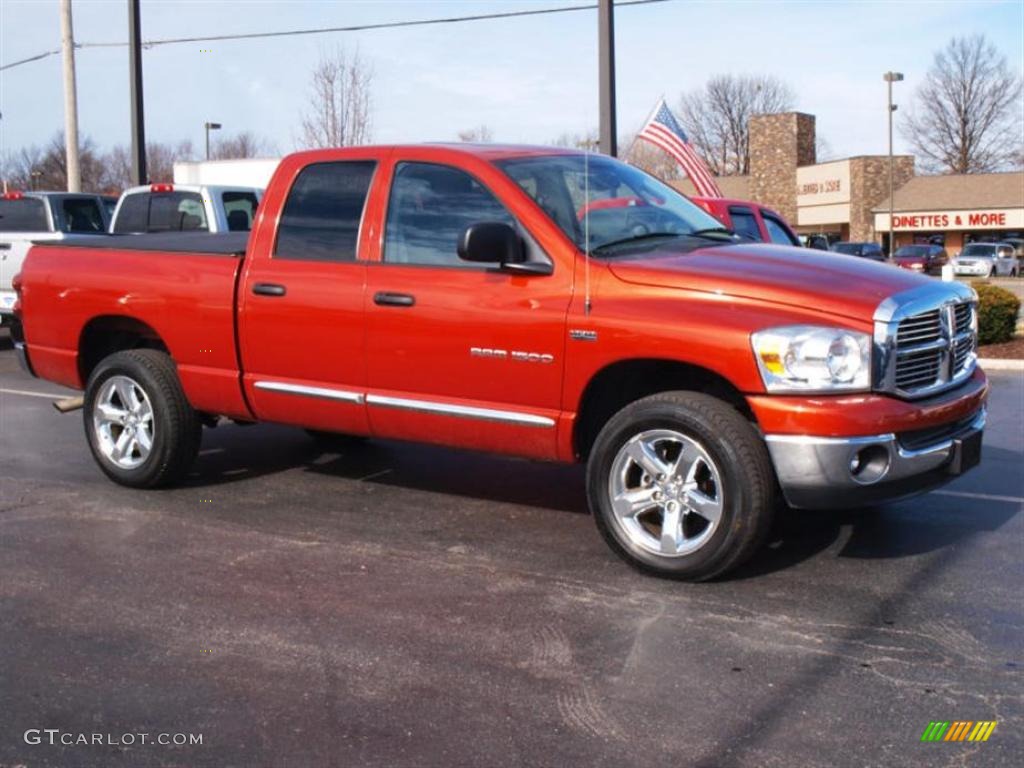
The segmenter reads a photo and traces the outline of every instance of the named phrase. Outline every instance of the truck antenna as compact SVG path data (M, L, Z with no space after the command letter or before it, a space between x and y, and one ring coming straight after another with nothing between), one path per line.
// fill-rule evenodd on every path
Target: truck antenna
M589 222L590 206L589 183L589 170L590 138L586 137L584 145L585 156L584 163L585 176L584 181L584 243L585 265L584 283L585 290L584 305L585 315L589 315L591 311L590 275L590 237Z

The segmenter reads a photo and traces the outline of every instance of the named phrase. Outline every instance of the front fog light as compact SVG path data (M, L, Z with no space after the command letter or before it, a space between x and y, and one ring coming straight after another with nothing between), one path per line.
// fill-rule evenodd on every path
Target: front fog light
M824 391L835 390L848 391L867 390L870 386L871 339L868 334L844 329L813 326L791 326L764 330L752 335L752 346L767 391Z

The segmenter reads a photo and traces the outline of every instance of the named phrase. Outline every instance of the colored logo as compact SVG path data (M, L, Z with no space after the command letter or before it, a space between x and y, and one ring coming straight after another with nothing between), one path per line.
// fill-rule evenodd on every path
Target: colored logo
M931 721L921 736L921 742L952 741L962 742L966 741L979 742L988 740L996 725L997 721Z

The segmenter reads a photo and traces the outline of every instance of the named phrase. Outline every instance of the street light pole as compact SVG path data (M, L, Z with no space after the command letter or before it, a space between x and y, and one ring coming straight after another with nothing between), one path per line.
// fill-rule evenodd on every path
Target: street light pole
M205 136L205 154L206 160L210 160L210 130L218 130L222 128L221 123L211 122L204 122Z
M889 156L888 175L889 197L889 239L888 258L893 259L895 234L894 229L894 168L893 145L893 114L898 107L893 104L892 93L892 83L904 80L903 73L888 71L882 77L887 84L888 96L888 135L889 141L888 150Z

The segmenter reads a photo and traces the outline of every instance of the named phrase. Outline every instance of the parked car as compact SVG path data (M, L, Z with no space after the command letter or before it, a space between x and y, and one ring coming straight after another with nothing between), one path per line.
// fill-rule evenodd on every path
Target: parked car
M598 528L613 551L643 571L680 579L706 579L727 572L753 554L769 530L778 488L792 506L814 508L868 505L940 486L979 463L988 383L976 362L976 296L966 284L940 282L863 259L809 259L804 249L743 241L682 195L639 169L607 157L562 149L495 145L423 145L314 150L285 157L272 178L253 232L198 236L183 233L102 238L97 244L34 245L20 277L16 353L24 366L42 378L82 390L87 442L100 469L117 483L141 489L181 481L198 454L203 427L229 419L283 423L321 432L421 441L544 460L586 463L586 492ZM587 206L606 198L643 200L642 205Z
M121 196L111 224L111 232L118 234L130 234L177 231L200 231L214 233L234 231L247 231L251 229L262 191L256 188L201 185L180 185L160 183L129 188Z
M880 244L871 242L838 242L833 245L831 249L835 252L866 258L876 261L886 261L886 257Z
M954 271L956 275L989 277L1000 276L1018 276L1019 268L1014 246L1008 243L984 243L976 242L966 245L957 257L953 260Z
M1003 242L1013 246L1016 259L1017 258L1018 276L1024 275L1024 238L1011 237L1001 240Z
M828 251L831 249L829 238L826 234L802 234L798 236L801 244L805 247L812 249Z
M949 262L948 254L942 246L931 244L915 244L902 246L896 250L893 259L894 264L904 269L916 271L931 275L941 275L942 267Z
M71 235L104 235L109 220L99 195L58 192L33 192L10 191L0 195L0 326L11 322L15 295L12 286L12 279L19 272L32 241L59 240Z
M729 229L750 241L800 246L800 240L789 225L781 215L770 209L753 202L735 199L691 197L691 200L719 220Z

